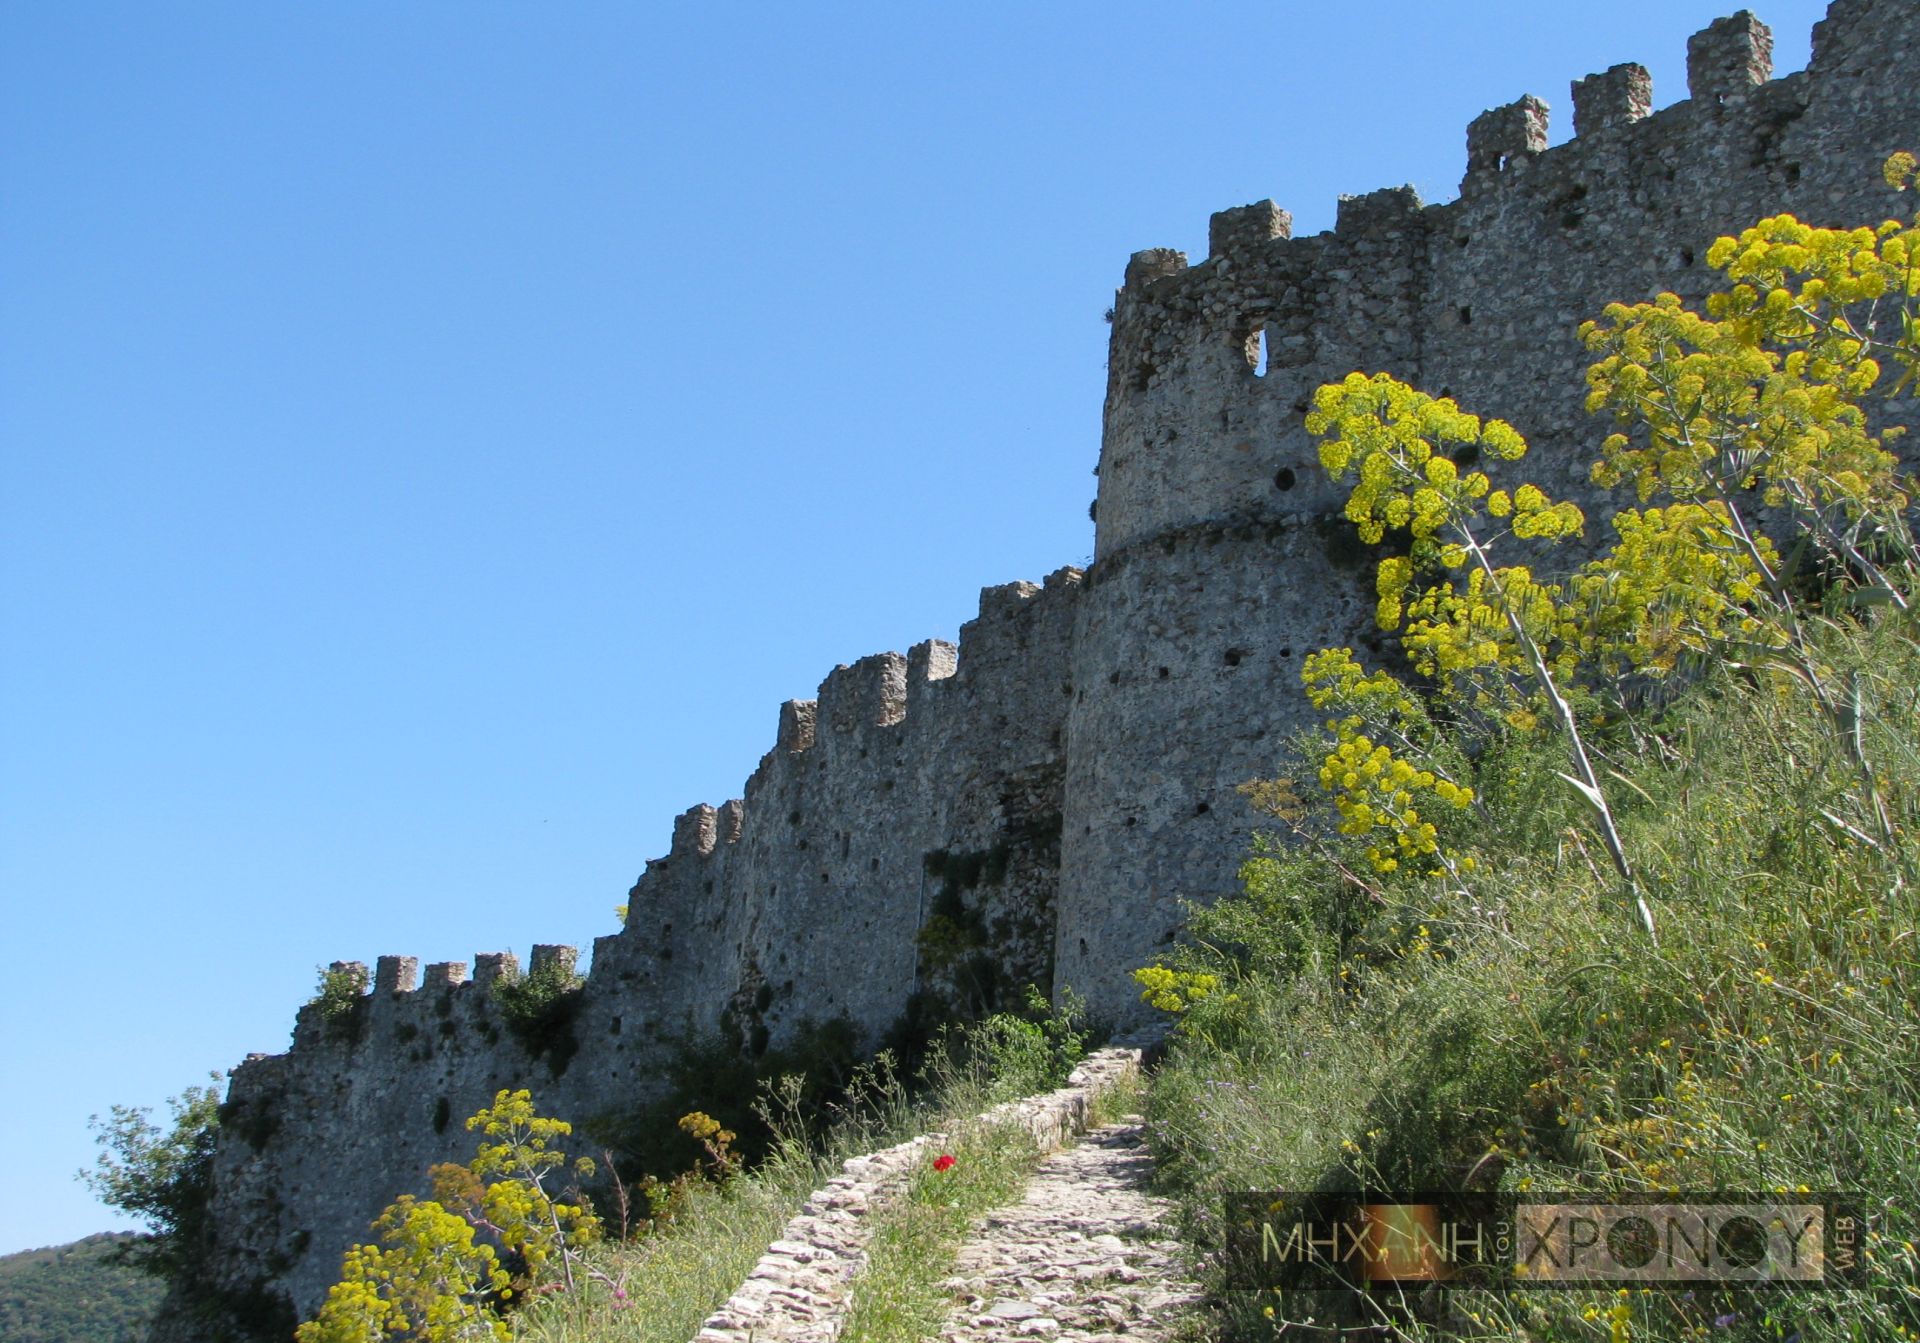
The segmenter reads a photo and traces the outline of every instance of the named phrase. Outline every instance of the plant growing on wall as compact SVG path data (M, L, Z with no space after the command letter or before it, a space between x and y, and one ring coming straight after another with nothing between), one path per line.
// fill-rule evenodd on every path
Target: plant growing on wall
M309 1007L317 1010L328 1038L357 1041L360 1021L359 1010L367 985L364 965L337 965L330 968L317 968L318 983L314 997L309 1000Z
M520 980L496 980L491 994L509 1029L527 1052L535 1058L545 1058L554 1077L562 1076L579 1044L573 1028L581 1000L579 991L585 981L564 963L553 962L538 966Z

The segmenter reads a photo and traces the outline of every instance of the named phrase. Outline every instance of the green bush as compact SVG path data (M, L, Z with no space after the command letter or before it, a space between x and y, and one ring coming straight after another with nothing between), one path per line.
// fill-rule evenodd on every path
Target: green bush
M328 1038L346 1040L350 1044L358 1044L365 1022L364 996L367 986L364 968L343 968L316 968L319 983L315 994L307 1006L317 1010Z
M546 1060L552 1078L562 1077L580 1045L574 1028L582 1002L583 978L574 973L570 966L550 962L517 979L495 979L491 997L513 1037L534 1058Z

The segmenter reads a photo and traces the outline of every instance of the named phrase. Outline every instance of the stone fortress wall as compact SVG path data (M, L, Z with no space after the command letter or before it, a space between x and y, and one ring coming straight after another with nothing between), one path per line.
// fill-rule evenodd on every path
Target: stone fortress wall
M223 1284L315 1310L347 1246L408 1179L471 1152L461 1121L506 1086L531 1086L544 1111L576 1118L627 1110L656 1096L660 1062L678 1038L728 1024L749 1052L789 1043L805 1021L844 1016L873 1043L916 1001L953 1002L986 984L1072 986L1117 1025L1142 1013L1128 974L1173 938L1182 901L1231 890L1253 821L1236 786L1274 771L1307 715L1297 667L1314 648L1351 644L1378 659L1370 557L1354 543L1300 421L1314 387L1355 370L1383 370L1515 424L1533 443L1529 477L1606 516L1584 470L1607 427L1586 414L1577 323L1610 301L1707 291L1706 250L1716 236L1783 209L1814 223L1856 223L1900 210L1876 170L1891 149L1920 147L1920 89L1906 64L1920 45L1920 0L1834 0L1806 71L1770 82L1770 35L1749 13L1717 22L1688 43L1690 99L1653 114L1646 70L1623 64L1573 85L1575 139L1547 150L1547 105L1529 96L1473 121L1460 199L1427 207L1406 187L1343 200L1332 232L1293 239L1287 213L1268 201L1215 214L1204 262L1162 249L1134 255L1114 309L1092 567L987 589L956 647L936 640L834 669L813 700L782 705L775 744L733 802L696 806L675 820L669 854L646 864L623 931L596 941L565 1064L529 1054L504 1023L490 986L520 973L511 955L418 970L411 958L383 957L346 1030L303 1009L288 1054L252 1057L234 1072L215 1171L216 1264ZM532 964L572 966L572 948L538 947Z

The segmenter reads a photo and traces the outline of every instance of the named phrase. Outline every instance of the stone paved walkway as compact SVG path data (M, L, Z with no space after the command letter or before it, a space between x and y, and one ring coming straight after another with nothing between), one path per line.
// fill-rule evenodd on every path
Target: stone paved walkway
M844 1162L842 1171L811 1196L735 1292L708 1319L693 1343L837 1343L846 1312L849 1286L864 1264L872 1230L871 1210L896 1194L929 1148L937 1152L945 1136L934 1134ZM1094 1095L1136 1073L1150 1038L1138 1037L1097 1050L1076 1068L1063 1089L994 1106L984 1118L1025 1128L1040 1151L1051 1151L1084 1131ZM1136 1130L1131 1146L1124 1143L1108 1155L1122 1162L1104 1177L1116 1187L1140 1188L1148 1168ZM1124 1274L1135 1273L1117 1242L1099 1249ZM1127 1217L1144 1224L1151 1213L1128 1213L1113 1226L1074 1235L1117 1234ZM1072 1148L1042 1164L1043 1172L1074 1153ZM1068 1166L1059 1178L1072 1182L1078 1166ZM1038 1337L1049 1330L1037 1323L1027 1336ZM1056 1190L1051 1199L1062 1204L1073 1202ZM1123 1167L1128 1158L1138 1163L1136 1168ZM1091 1141L1106 1141L1107 1129ZM1088 1169L1107 1170L1096 1161Z
M1177 1243L1162 1223L1170 1205L1145 1191L1152 1169L1138 1116L1087 1133L1076 1146L1055 1153L1041 1162L1020 1203L995 1210L977 1221L946 1285L955 1293L956 1309L941 1337L963 1343L1042 1339L1079 1343L1146 1343L1171 1337L1173 1318L1198 1297L1196 1285L1182 1276Z

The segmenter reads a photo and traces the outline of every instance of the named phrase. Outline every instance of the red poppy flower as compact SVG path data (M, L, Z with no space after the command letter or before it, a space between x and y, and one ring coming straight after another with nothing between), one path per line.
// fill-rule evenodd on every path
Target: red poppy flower
M956 1158L950 1154L942 1154L933 1161L933 1169L938 1172L944 1172L956 1165Z

